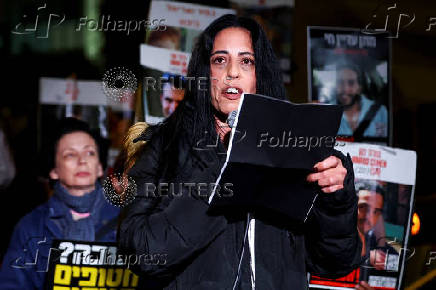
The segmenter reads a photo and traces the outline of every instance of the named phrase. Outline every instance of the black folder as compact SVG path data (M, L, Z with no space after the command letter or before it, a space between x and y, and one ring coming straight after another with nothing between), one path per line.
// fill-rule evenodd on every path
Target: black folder
M337 105L307 104L295 104L290 102L256 94L244 94L241 98L239 109L232 130L227 153L227 158L217 182L218 186L212 195L210 205L211 210L230 209L239 210L244 208L250 211L269 211L282 215L294 223L304 223L320 190L317 185L306 181L307 175L312 172L315 164L331 155L335 145L335 140L342 114L342 107ZM226 191L224 195L219 189L225 185L232 190L233 194Z

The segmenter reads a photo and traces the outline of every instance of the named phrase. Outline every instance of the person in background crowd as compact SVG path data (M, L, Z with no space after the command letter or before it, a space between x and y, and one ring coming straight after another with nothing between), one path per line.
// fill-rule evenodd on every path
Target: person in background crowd
M103 195L103 190L98 180L104 172L100 163L98 145L95 138L91 134L87 124L82 121L72 118L65 118L59 124L59 130L55 133L51 156L47 156L52 162L52 168L49 173L50 179L54 181L54 195L45 203L36 208L21 219L15 227L8 250L4 258L0 272L0 289L43 289L50 247L52 239L78 240L83 241L104 241L108 242L116 240L116 226L118 218L119 209L108 203ZM35 260L37 264L28 263Z
M6 137L3 130L0 125L0 161L1 159L0 166L0 190L4 189L11 183L15 176L16 171L14 162L7 142Z

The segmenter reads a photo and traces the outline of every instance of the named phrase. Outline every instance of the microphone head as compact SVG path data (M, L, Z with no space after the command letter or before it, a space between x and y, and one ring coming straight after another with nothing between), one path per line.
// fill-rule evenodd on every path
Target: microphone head
M238 111L236 110L231 112L230 112L227 118L226 122L229 126L230 128L234 128L233 127Z

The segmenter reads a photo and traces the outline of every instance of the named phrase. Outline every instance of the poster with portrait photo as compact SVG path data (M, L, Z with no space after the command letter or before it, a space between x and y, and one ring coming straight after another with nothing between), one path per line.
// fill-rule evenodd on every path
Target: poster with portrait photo
M114 164L116 157L122 146L124 136L128 129L132 124L134 116L134 112L133 108L135 101L135 95L133 91L129 96L119 100L106 95L102 87L102 82L95 80L85 80L45 77L41 77L39 83L39 123L38 138L39 148L44 148L51 139L53 124L65 117L73 117L82 120L89 124L91 130L101 137L101 157L104 168L106 164L110 167Z
M343 104L344 112L338 134L348 141L374 143L384 145L392 144L391 90L390 49L391 42L388 33L380 33L376 34L358 29L326 27L308 27L307 33L308 45L308 83L309 101L330 104Z
M179 2L167 1L152 1L150 5L149 16L155 19L164 19L165 26L158 27L159 29L147 31L145 38L145 43L140 45L140 63L143 67L143 94L142 92L145 122L153 124L158 123L171 114L175 109L180 101L184 91L185 85L189 85L184 77L187 73L187 69L192 50L201 32L212 22L217 18L225 14L234 14L235 10L218 8L202 5ZM168 84L174 84L171 88Z
M343 142L336 148L345 154L349 153L353 161L356 193L358 197L358 208L357 227L362 244L361 261L360 267L344 277L336 279L329 279L324 277L312 276L310 282L311 288L334 289L353 289L361 281L365 281L375 289L400 289L405 269L405 261L413 255L413 250L407 249L413 211L414 189L416 174L416 152L371 144Z

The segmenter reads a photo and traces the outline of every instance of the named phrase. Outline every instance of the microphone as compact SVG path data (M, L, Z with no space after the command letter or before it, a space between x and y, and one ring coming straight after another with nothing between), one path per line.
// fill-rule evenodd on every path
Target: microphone
M230 112L227 118L226 123L230 126L228 127L233 128L234 124L238 111L237 110L233 110L235 111Z

